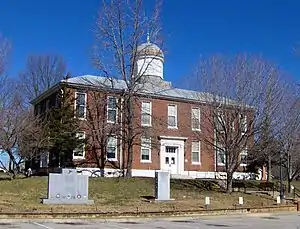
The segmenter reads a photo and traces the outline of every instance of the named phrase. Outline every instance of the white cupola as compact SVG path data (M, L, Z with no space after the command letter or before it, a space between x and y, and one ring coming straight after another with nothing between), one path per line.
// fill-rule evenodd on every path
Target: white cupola
M154 77L163 80L163 68L164 56L162 50L155 44L151 43L149 37L149 33L147 36L147 42L142 44L137 47L137 70L136 74L142 77L146 76L147 77L152 78Z

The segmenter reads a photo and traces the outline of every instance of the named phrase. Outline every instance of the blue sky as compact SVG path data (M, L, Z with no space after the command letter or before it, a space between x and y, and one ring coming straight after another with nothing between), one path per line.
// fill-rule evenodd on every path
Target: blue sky
M270 60L275 62L288 72L292 74L300 81L300 57L293 52L293 48L300 43L300 2L289 0L282 1L274 0L251 0L246 1L236 0L164 0L162 16L163 31L165 47L165 79L177 82L182 77L190 73L201 56L208 56L215 53L232 54L243 52L263 55ZM0 32L12 42L13 48L10 61L9 72L12 76L24 68L26 58L29 54L46 53L57 53L62 55L67 62L68 69L73 75L92 74L96 72L91 63L91 49L93 42L93 35L92 30L96 17L96 13L99 8L99 0L21 0L1 0L0 5ZM153 0L145 0L148 6L152 4Z

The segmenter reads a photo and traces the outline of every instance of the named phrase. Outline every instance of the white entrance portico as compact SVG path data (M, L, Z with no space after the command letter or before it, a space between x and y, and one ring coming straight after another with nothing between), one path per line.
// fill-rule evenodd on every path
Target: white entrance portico
M164 171L170 171L171 174L176 174L183 175L184 173L184 143L187 138L183 137L164 136L160 136L161 147L160 148L160 169Z

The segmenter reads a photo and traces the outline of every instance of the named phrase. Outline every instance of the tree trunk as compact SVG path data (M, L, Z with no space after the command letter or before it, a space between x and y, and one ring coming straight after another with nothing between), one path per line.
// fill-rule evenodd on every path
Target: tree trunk
M233 174L231 172L227 172L227 193L232 193L233 187Z
M104 177L105 175L105 163L106 153L107 155L106 149L103 143L101 143L100 152L101 152L100 157L99 159L98 156L98 152L95 146L93 146L93 152L95 157L97 161L97 165L100 170L100 177Z
M271 156L268 156L268 175L267 180L270 181L272 180L272 170L271 172L272 168L272 165Z
M12 171L13 175L12 178L15 179L16 179L17 172L14 170Z
M8 169L10 173L12 170L12 161L10 157L9 162L9 169Z
M128 149L128 161L127 166L126 177L132 177L132 169L133 153L133 149L134 148L130 147Z
M288 178L287 176L288 184L288 193L291 193L291 183L293 179L292 170L291 161L291 157L288 151L288 161L287 170L287 174Z
M126 169L125 163L126 165L125 161L125 159L126 153L125 155L126 149L126 147L123 140L122 143L122 158L121 165L122 177L125 177L125 167Z
M132 103L132 99L131 95L129 95L127 107L128 114L127 115L127 125L128 129L127 144L127 152L128 156L127 158L126 177L131 177L132 175L132 171L133 153L133 139L134 135L133 131L133 119L132 121L133 114Z
M291 184L292 180L289 175L287 180L288 182L288 193L291 193Z

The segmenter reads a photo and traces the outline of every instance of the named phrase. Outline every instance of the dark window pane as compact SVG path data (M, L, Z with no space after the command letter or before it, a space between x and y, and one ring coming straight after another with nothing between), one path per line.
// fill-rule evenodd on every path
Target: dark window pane
M168 116L168 126L172 127L176 127L176 121L174 116Z
M77 104L80 105L85 105L85 94L83 93L78 93L77 96Z
M107 150L107 158L110 159L115 159L116 157L116 151L115 153L116 149L115 147L108 147Z
M111 109L116 109L117 105L116 107L116 98L114 97L109 97L108 100L108 108Z
M142 149L142 160L150 160L149 149Z
M82 106L77 106L77 110L76 108L77 113L77 117L80 118L84 118L85 114L85 108Z
M108 121L115 122L116 120L116 110L108 110Z
M192 162L199 162L200 160L199 156L199 152L192 152Z

